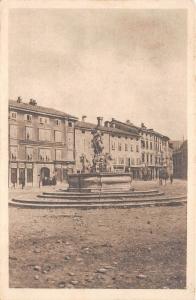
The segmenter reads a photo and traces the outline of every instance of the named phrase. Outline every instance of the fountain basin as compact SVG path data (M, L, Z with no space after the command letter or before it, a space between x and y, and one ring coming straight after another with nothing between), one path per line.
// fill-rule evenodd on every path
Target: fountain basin
M70 174L68 178L68 182L69 186L68 190L71 191L87 192L116 191L129 191L131 190L131 186L132 178L130 174L126 173L91 173L89 174Z

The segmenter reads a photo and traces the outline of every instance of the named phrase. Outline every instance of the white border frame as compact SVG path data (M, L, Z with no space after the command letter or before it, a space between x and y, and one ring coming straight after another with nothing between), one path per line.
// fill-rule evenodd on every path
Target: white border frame
M194 196L196 193L196 146L196 124L195 120L196 114L196 101L194 101L194 65L193 61L194 53L194 2L187 0L143 0L139 1L131 0L115 0L111 1L93 0L85 1L76 0L72 1L68 0L10 0L1 2L1 91L0 114L0 136L1 140L0 157L0 176L1 180L0 191L1 199L0 203L1 223L0 246L1 252L0 261L1 265L0 272L0 298L3 300L19 300L26 299L30 300L37 299L58 299L75 300L79 299L92 300L101 298L104 299L143 300L172 299L179 300L183 299L190 300L194 298L195 282L194 274L195 268L195 258L194 254L195 246L195 242L193 238L195 237L195 208ZM8 205L7 201L8 197L8 126L4 126L8 123L8 14L10 9L16 9L20 8L67 9L71 8L78 9L120 9L186 9L188 13L188 49L187 53L188 57L188 73L187 78L188 88L187 92L188 98L187 121L188 119L188 196L187 215L188 219L187 226L187 289L182 290L144 289L66 289L19 289L9 288L8 281L9 276L8 271Z

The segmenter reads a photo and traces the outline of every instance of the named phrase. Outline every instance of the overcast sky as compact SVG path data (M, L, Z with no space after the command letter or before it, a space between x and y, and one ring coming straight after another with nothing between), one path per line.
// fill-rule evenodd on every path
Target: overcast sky
M17 9L10 12L9 25L9 95L12 100L20 96L27 102L30 98L36 99L39 105L51 107L65 111L80 118L84 114L89 122L96 122L96 116L103 116L104 120L114 118L124 121L129 119L138 126L142 121L149 127L167 135L172 139L181 139L186 136L186 28L186 12L182 10L97 10L79 10L53 9L49 10L33 9Z

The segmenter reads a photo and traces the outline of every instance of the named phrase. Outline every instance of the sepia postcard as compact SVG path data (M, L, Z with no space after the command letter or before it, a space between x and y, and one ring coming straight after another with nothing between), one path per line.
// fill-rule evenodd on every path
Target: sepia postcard
M180 299L192 300L195 296L195 245L196 143L195 61L194 2L186 0L101 1L8 0L1 2L1 92L0 128L1 144L0 150L1 232L0 300L61 299L89 300L93 299L138 300Z

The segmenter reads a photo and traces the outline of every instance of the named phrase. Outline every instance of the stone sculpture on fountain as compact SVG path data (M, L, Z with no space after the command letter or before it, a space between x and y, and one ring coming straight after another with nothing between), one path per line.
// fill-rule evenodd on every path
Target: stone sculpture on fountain
M87 160L85 154L81 156L82 169L81 174L70 174L68 178L69 190L89 191L89 192L96 191L116 191L131 190L131 183L132 179L130 173L114 173L114 169L112 165L112 156L108 153L104 153L104 146L101 133L97 128L92 132L93 136L92 141L92 145L94 153L92 164Z

